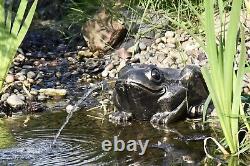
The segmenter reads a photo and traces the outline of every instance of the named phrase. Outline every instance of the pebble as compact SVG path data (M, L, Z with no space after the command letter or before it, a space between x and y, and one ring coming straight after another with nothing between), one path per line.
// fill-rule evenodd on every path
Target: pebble
M113 60L112 62L114 66L118 66L120 63L120 61L118 60Z
M98 51L97 51L93 53L93 57L96 58L98 58L100 56L100 52Z
M14 82L14 76L12 74L8 74L6 77L5 81L7 82L5 83L10 83Z
M32 71L29 71L27 74L27 78L32 79L34 79L36 77L36 73Z
M89 51L91 50L85 50L83 51L79 51L78 54L79 57L84 57L89 58L93 57L93 53L91 52Z
M168 38L174 37L175 36L175 32L171 31L166 31L165 33L165 37Z
M1 97L1 102L3 102L7 100L7 98L11 95L8 93L4 93Z
M0 118L4 118L6 115L4 112L0 112Z
M176 48L176 45L172 43L168 43L167 42L166 47L171 48Z
M135 54L139 52L140 48L139 50L139 44L135 44L135 45L128 48L127 51L129 53Z
M158 61L161 62L166 58L164 53L158 53L157 56Z
M66 106L66 112L69 113L74 109L74 106L69 104L69 105Z
M55 74L55 75L57 78L61 78L62 74L61 72L57 71Z
M106 78L108 76L109 72L110 71L105 70L101 73L102 77Z
M21 54L18 54L15 58L14 60L17 61L21 62L25 60L25 56Z
M22 69L33 69L33 66L29 65L24 65L23 64Z
M121 61L119 66L117 67L117 71L119 71L126 65L126 61L122 60L124 61Z
M117 70L115 69L111 69L113 70L109 71L109 76L112 78L114 78L117 72Z
M26 80L26 76L22 73L17 73L15 76L16 79L20 81L22 81Z
M37 98L38 100L39 101L45 101L47 98L45 95L41 94L40 95L39 94Z
M38 90L37 90L33 88L30 90L30 94L32 95L36 95L34 96L38 95Z
M164 43L159 43L157 47L158 50L160 50L166 47Z
M7 102L11 107L15 108L23 106L25 104L21 95L17 95L13 94L11 95L7 98Z
M127 51L125 48L121 48L116 51L116 55L117 54L119 58L123 59L127 59L131 57L131 53L133 53L134 49L133 51L134 47L133 45L132 47L130 47Z
M105 70L109 71L113 69L114 68L114 64L113 63L109 63L105 68Z
M167 43L167 38L165 37L161 37L161 41L164 41L162 42Z
M142 42L140 42L139 45L140 50L146 50L147 46Z
M159 44L161 42L161 38L157 38L155 41L156 44Z
M175 44L177 40L174 38L168 38L167 41L167 43Z
M159 39L161 35L162 34L158 32L158 33L155 34L155 38L157 39L158 37Z

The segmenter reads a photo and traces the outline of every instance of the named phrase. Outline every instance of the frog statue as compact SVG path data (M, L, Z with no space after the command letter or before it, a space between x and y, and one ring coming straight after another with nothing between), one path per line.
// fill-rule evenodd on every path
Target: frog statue
M109 115L109 120L116 123L121 123L131 121L132 119L143 120L150 120L154 124L162 124L166 125L178 121L187 117L194 117L201 116L201 111L197 111L208 97L208 91L199 67L194 65L188 65L182 69L164 68L159 68L155 65L141 64L128 64L120 70L113 95L114 103L118 111L114 112Z

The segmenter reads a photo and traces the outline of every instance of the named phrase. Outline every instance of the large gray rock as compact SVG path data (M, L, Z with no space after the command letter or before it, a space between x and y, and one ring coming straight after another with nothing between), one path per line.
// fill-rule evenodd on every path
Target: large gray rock
M7 102L10 106L14 108L23 106L25 104L21 96L20 96L13 94L11 95L7 98Z

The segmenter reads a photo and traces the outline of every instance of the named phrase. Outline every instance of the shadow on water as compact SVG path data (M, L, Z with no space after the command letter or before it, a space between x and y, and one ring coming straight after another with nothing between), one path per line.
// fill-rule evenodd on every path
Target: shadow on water
M0 150L0 165L12 164L13 165L27 164L32 165L81 165L85 164L104 165L114 165L118 164L125 165L131 164L144 165L162 165L183 164L192 163L189 165L195 165L201 161L204 157L203 146L203 138L208 135L208 130L194 129L192 125L188 123L180 123L171 128L173 130L160 130L153 128L149 122L135 122L128 126L118 126L106 121L102 122L99 120L87 116L86 112L79 111L75 113L65 128L56 142L55 146L51 146L55 135L60 127L66 116L66 112L46 113L38 117L32 117L27 124L27 127L23 127L23 122L25 118L21 118L14 122L8 121L6 122L12 131L16 141L16 147ZM113 150L106 152L102 150L102 141L107 140L114 142L114 136L118 136L118 139L126 142L129 140L149 140L149 144L145 154L141 156L138 154L140 150L136 152L130 152L126 151L120 152L114 152Z

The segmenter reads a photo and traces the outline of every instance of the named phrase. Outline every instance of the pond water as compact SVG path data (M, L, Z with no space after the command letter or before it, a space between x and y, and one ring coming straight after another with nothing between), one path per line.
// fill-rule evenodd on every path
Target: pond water
M7 120L5 124L7 124L7 128L11 130L11 133L14 138L15 142L13 142L11 147L5 148L0 150L0 165L56 165L134 165L199 165L205 156L203 148L203 139L209 135L209 130L201 127L193 122L181 122L167 128L156 129L148 122L134 122L130 125L126 126L116 125L104 120L97 119L90 116L85 111L79 111L74 114L54 145L52 143L57 132L65 120L68 113L62 112L46 113L30 117L29 121L24 124L25 117L20 117L14 120ZM115 152L113 147L110 151L102 151L102 142L109 139L114 145L114 136L117 136L117 139L122 140L126 143L130 140L134 140L138 142L140 140L144 143L149 140L148 146L144 155L138 155L141 151L137 144L137 151L133 152L125 150L121 152Z

